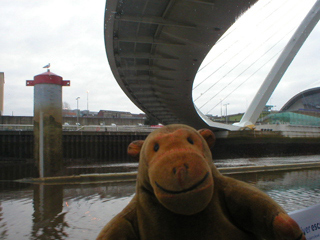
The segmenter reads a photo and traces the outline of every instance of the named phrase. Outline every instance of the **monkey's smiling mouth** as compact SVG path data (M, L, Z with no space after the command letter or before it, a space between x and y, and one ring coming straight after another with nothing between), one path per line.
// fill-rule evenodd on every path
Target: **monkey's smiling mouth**
M195 189L199 186L208 178L209 174L209 172L207 172L205 176L198 182L189 188L179 191L176 191L168 190L164 188L155 181L156 186L164 192L171 194L178 194L185 193L191 191Z

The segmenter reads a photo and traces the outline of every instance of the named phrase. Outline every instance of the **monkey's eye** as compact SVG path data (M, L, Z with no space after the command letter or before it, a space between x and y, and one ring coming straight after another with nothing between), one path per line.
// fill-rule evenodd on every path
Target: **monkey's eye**
M156 153L159 149L159 144L157 143L156 142L154 146L154 150Z
M194 143L194 141L189 137L188 136L187 140L189 143L193 145Z

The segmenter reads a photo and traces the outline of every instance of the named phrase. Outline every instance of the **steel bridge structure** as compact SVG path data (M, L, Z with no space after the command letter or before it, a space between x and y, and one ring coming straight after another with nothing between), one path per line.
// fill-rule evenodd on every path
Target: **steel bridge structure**
M210 121L195 107L192 96L192 85L197 72L203 60L211 49L220 38L237 19L242 14L258 0L107 0L105 15L105 43L107 55L112 72L119 85L132 102L148 115L153 117L163 124L181 123L190 125L198 129L203 128L210 128L215 131L222 130L236 130L254 123L262 110L280 79L295 55L293 51L298 51L299 47L312 29L319 19L320 0L316 4L316 8L306 21L301 35L303 35L302 39L296 36L290 48L283 52L282 59L277 62L278 70L276 78L272 76L263 86L258 95L263 99L255 99L255 106L250 106L245 117L238 125L229 125Z

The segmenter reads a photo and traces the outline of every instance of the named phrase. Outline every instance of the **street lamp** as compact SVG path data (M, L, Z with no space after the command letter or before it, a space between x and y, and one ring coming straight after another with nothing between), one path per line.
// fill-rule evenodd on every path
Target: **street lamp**
M78 97L76 98L77 102L77 121L76 125L78 125L79 121L79 101L80 97Z
M89 90L87 90L87 115L89 115Z
M227 108L227 106L230 104L228 103L223 105L226 107L226 112L225 117L226 119L225 120L227 125L228 121Z
M220 107L221 113L220 117L221 115L221 121L222 119L222 115L223 117L222 112L222 99L220 99Z

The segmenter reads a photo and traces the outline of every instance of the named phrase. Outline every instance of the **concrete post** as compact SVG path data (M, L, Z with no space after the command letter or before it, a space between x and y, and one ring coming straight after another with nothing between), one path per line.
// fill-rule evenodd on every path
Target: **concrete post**
M48 71L34 77L34 80L26 80L26 86L34 86L34 155L39 172L40 177L49 177L59 175L63 169L62 140L62 86L70 86L70 80L63 81L61 77L53 73L52 74L49 69Z

